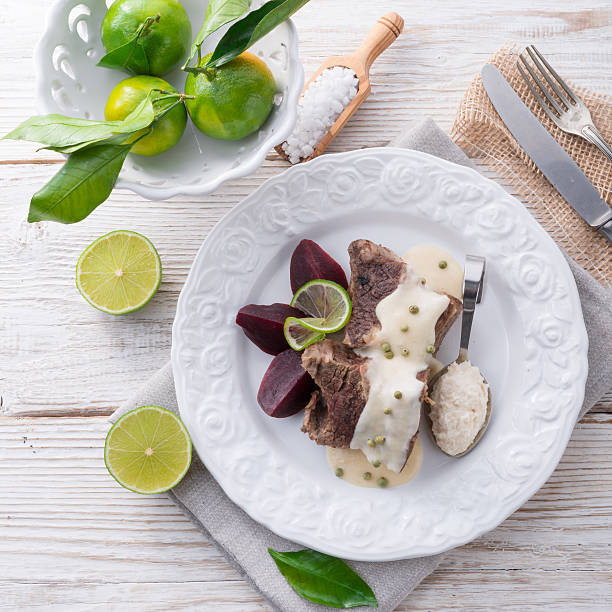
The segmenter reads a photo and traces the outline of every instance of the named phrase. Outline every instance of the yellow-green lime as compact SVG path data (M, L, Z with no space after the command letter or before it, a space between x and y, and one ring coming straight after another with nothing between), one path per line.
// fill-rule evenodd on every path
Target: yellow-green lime
M219 68L211 68L205 73L194 74L190 73L185 82L185 94L195 98L185 100L186 107L196 127L209 137L224 140L239 140L258 130L265 121L272 110L276 91L274 76L263 60L248 52L244 52ZM201 59L199 66L204 66L211 54Z
M119 418L109 431L106 438L104 453L105 464L110 474L124 487L140 494L151 494L165 492L178 484L189 470L192 454L192 445L188 432L181 420L171 411L155 406L143 406L128 412Z
M141 137L148 131L148 127L136 133L128 142L136 141L129 152L144 156L153 156L164 152L176 145L182 137L187 121L187 113L184 104L177 104L162 117L154 122L150 134ZM126 118L147 96L152 89L161 90L173 93L178 93L176 89L164 80L155 76L139 75L122 80L112 90L106 103L104 111L105 119L109 121L120 121Z
M309 315L309 317L299 319L301 325L313 331L331 333L339 330L347 324L350 318L352 310L351 300L346 290L338 284L332 281L321 279L316 279L307 283L298 289L294 295L290 305Z
M83 251L77 263L76 274L76 285L83 297L94 307L104 312L117 315L129 313L143 307L156 292L161 281L162 270L160 258L153 244L145 237L133 231L118 230L109 233L97 239Z
M178 67L186 57L191 46L192 30L189 18L184 8L179 0L115 0L108 10L102 22L101 33L103 43L107 53L130 42L136 34L139 28L147 18L160 16L157 20L143 30L139 40L149 63L149 74L161 76ZM131 61L126 66L131 72L140 73L142 68L137 62Z
M285 321L283 329L285 338L290 347L297 351L301 351L312 344L321 340L325 337L325 333L313 330L306 327L301 323L301 319L294 317L288 317Z

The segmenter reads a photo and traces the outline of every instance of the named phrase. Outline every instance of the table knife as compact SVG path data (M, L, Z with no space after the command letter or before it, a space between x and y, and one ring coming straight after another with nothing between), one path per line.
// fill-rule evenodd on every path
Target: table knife
M574 161L530 111L496 67L486 63L481 72L482 80L486 91L496 110L518 143L547 179L586 222L592 227L599 230L612 242L612 210L600 196L596 189Z

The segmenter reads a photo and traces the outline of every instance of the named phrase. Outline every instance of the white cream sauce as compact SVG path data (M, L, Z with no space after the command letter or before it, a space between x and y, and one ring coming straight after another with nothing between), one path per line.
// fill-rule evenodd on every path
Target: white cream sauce
M380 488L379 479L385 477L387 487L399 486L412 480L419 472L422 462L422 447L418 437L404 467L399 473L392 472L381 464L378 468L373 467L362 452L357 450L327 447L327 459L333 470L342 469L342 479L354 485L370 488Z
M381 327L369 345L356 351L369 359L367 373L370 389L367 401L356 426L349 448L362 450L370 462L379 461L398 474L406 461L410 440L418 431L421 408L420 397L424 384L416 378L418 373L429 367L431 356L426 349L435 343L435 324L449 304L449 298L420 283L418 275L407 265L405 279L398 286L394 292L379 302L375 311ZM389 345L393 358L386 358L384 345ZM411 312L411 308L417 307L418 312Z
M435 323L439 315L424 317L421 311L419 320L407 310L411 303L410 297L402 290L403 299L407 300L407 304L398 304L401 319L407 318L408 332L401 332L401 326L386 325L383 330L393 338L387 340L395 352L393 360L378 361L380 367L393 361L397 369L410 368L410 372L404 376L398 371L397 376L401 379L402 387L392 387L380 393L379 399L388 402L392 414L384 415L384 406L380 415L375 408L372 421L376 423L372 435L382 429L392 428L401 433L401 426L398 419L391 421L392 416L398 416L401 407L409 407L404 411L407 428L404 436L394 436L408 444L410 439L418 429L420 418L420 405L418 401L423 385L414 378L420 369L430 368L431 373L436 373L443 365L429 354L423 352L424 332L416 333L426 319L433 320L433 326L428 344L433 344L435 333ZM376 487L379 478L386 477L391 488L409 481L417 474L422 462L422 448L418 437L403 469L398 474L382 464L375 469L364 452L356 449L327 449L327 460L334 470L339 467L344 470L343 480L359 486ZM425 279L425 287L430 291L445 292L462 300L463 270L450 253L440 247L432 245L418 245L408 250L403 257L413 271L409 277L413 280ZM393 396L394 390L402 390L405 381L416 395L410 403L402 391L402 400L398 400ZM410 350L413 362L411 366L401 364L399 357L406 360L394 346L406 347ZM367 356L383 343L381 330L370 347L362 350ZM372 472L372 480L363 480L363 472ZM414 363L416 354L420 354L422 367ZM422 352L412 352L411 346L416 346ZM448 263L445 268L438 267L441 261ZM381 348L376 349L378 354L382 354ZM380 451L380 445L376 445L375 449ZM368 368L368 379L372 375Z
M463 269L448 251L440 247L432 245L418 245L410 249L404 254L403 258L414 270L416 274L426 280L426 286L435 291L447 293L461 300L462 299ZM446 268L440 268L440 262L447 262Z

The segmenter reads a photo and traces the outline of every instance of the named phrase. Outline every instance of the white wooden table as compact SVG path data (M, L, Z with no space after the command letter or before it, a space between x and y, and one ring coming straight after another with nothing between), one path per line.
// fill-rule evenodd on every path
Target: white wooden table
M58 168L59 158L29 143L0 142L0 585L0 609L91 610L268 610L267 606L165 496L141 497L119 487L107 474L101 457L108 416L146 378L168 360L175 303L198 246L220 217L265 180L286 167L274 152L253 176L227 184L211 196L152 203L120 190L86 221L74 226L25 223L29 198ZM347 53L356 47L378 17L392 8L405 16L405 33L375 64L372 71L373 94L330 149L334 151L381 145L405 126L429 115L448 129L465 88L490 54L507 41L536 42L568 79L612 94L612 6L609 0L470 0L395 0L314 0L296 15L301 56L308 76L327 55ZM612 402L607 399L581 421L557 470L544 488L499 528L467 546L450 552L441 566L401 605L400 610L489 609L612 609ZM97 236L119 227L143 232L157 245L164 265L164 281L155 299L141 312L122 318L109 317L87 306L74 287L74 265L81 250ZM0 134L35 112L32 49L43 28L48 0L0 0Z

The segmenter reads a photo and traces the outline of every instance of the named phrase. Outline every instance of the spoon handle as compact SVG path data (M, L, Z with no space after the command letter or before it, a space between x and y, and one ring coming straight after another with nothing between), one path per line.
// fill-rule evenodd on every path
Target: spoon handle
M481 302L486 262L485 258L478 256L470 255L466 255L466 261L464 270L463 293L463 307L461 325L461 331L460 348L458 362L467 361L468 349L474 313L476 305Z
M404 22L403 18L398 14L394 12L389 12L382 16L372 28L364 41L354 54L354 58L362 62L365 68L366 77L368 75L370 68L375 59L396 39L403 30Z

